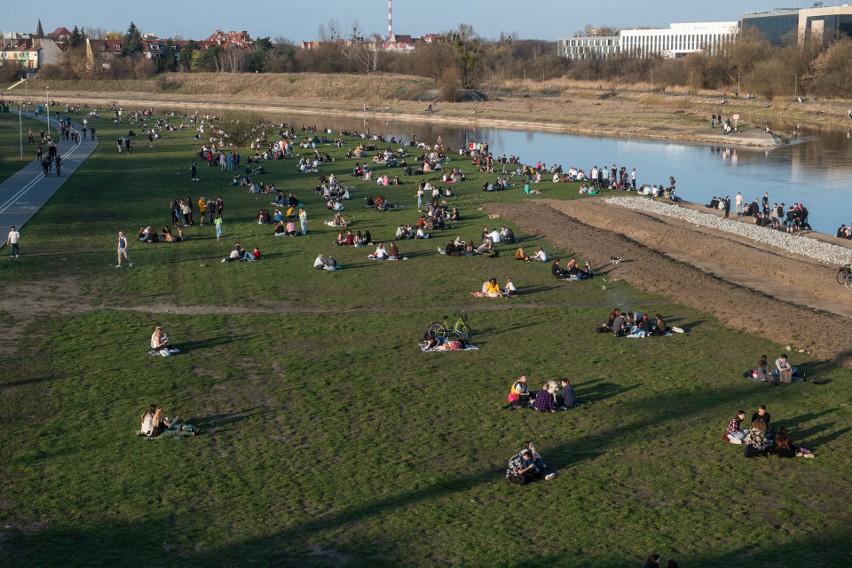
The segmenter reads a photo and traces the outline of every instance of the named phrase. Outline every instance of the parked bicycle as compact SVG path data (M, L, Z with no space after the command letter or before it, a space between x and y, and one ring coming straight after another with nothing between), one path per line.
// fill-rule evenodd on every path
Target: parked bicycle
M845 285L847 289L852 290L852 264L848 264L841 267L838 271L836 277L838 284Z
M472 335L471 329L467 324L467 315L463 312L460 317L453 323L450 322L447 316L445 316L443 322L434 322L430 323L426 333L429 336L437 338L457 338L466 340L470 340Z

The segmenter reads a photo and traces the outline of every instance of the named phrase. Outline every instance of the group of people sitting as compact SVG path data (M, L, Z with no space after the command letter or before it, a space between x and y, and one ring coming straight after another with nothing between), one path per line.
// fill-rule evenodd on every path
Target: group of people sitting
M262 254L257 245L253 251L249 251L241 247L240 243L237 242L228 257L223 258L221 262L248 262L261 260Z
M320 253L315 260L313 267L315 269L330 271L334 271L339 269L340 267L334 257L330 256L326 258L324 254Z
M333 244L336 246L346 246L363 247L371 244L372 238L368 229L362 234L360 230L353 234L351 230L347 230L344 234L343 230L338 234Z
M544 412L555 412L572 408L576 406L576 401L573 387L567 377L562 377L559 384L553 380L544 383L540 391L530 391L527 382L527 375L520 375L512 385L507 398L507 404L504 408L512 410L519 408L531 408Z
M755 457L773 454L781 458L790 458L797 457L814 458L814 453L804 448L799 448L794 445L786 428L781 427L776 434L770 427L771 417L765 405L761 405L753 415L749 427L745 430L742 425L746 417L745 411L739 410L729 423L723 438L731 443L744 445L744 453L745 457Z
M560 264L561 259L556 258L552 264L551 268L552 274L555 278L559 279L576 281L590 279L595 276L589 261L585 261L585 270L580 269L576 259L570 259L563 269Z
M657 313L652 321L648 314L637 311L622 311L617 308L610 312L607 322L596 329L600 333L612 333L617 337L641 338L651 336L667 336L676 333L684 333L684 329L677 327L668 327L661 314Z
M402 257L395 242L391 242L386 250L384 246L380 241L372 254L368 255L368 259L380 261L387 260L406 260L408 257Z
M852 239L852 223L849 224L851 225L847 226L845 224L841 224L837 231L835 236L838 238Z
M543 262L547 262L549 258L546 252L541 246L537 246L533 255L527 255L525 251L524 247L519 247L516 251L514 258L514 260L530 261Z
M557 476L555 472L544 474L548 467L543 461L542 457L535 449L534 445L531 441L527 441L524 445L521 451L511 457L509 461L506 473L507 480L512 483L523 485L532 481L541 479L552 480Z
M501 289L496 278L491 278L483 283L481 290L482 291L470 293L475 297L506 298L516 297L518 293L516 287L511 279L507 279L506 285Z
M430 234L426 232L426 226L427 224L424 217L421 217L413 228L410 224L403 224L399 225L394 236L397 240L416 239L424 239L429 238Z
M744 372L744 377L749 378L755 382L766 383L770 383L776 386L779 382L788 383L807 380L806 375L798 375L798 369L790 364L787 354L782 354L775 361L771 368L768 364L768 359L766 355L762 355L756 369L751 370Z
M477 247L472 241L464 241L458 235L455 240L449 241L443 249L439 247L437 251L441 254L449 256L474 256L478 254L483 254L492 257L497 257L499 254L492 242L488 239Z

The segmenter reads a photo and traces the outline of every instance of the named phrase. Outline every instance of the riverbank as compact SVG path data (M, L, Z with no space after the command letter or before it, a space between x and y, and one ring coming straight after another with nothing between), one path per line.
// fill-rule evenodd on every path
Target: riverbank
M516 204L489 204L488 209L527 232L583 257L601 260L615 255L623 259L621 263L600 268L601 282L624 280L645 291L661 295L711 314L732 329L759 336L789 347L791 351L808 352L839 365L852 367L852 332L847 324L852 314L852 294L834 281L835 266L828 266L816 260L709 227L698 227L688 222L651 212L626 209L601 197L571 201L551 200L528 201ZM620 219L619 232L612 230L612 219Z
M433 101L435 83L419 77L388 75L375 76L298 74L294 75L167 74L148 80L107 81L64 81L34 82L38 89L48 85L57 102L103 107L113 104L130 108L149 107L182 109L187 112L218 113L229 111L290 114L321 114L329 116L527 130L538 130L573 134L687 142L768 149L782 142L763 132L764 122L777 125L782 138L788 125L839 128L852 126L846 115L847 101L824 103L769 102L757 99L726 99L719 93L681 94L640 89L609 91L588 83L557 80L541 82L524 81L498 85L486 90L489 100L480 102L446 103ZM739 115L740 133L728 136L710 127L710 114Z

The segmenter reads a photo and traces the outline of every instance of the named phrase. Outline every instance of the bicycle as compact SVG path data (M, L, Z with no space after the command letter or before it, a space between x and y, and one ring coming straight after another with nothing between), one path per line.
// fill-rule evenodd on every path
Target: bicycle
M443 322L431 322L427 330L427 335L437 337L449 338L453 337L466 340L471 339L472 333L467 323L467 316L464 312L452 325L446 315Z
M848 264L841 267L838 271L836 277L838 284L845 285L848 289L852 290L852 264Z

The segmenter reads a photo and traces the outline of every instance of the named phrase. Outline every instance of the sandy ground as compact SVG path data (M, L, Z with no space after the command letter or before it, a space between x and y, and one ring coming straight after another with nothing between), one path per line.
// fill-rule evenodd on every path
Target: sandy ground
M852 368L852 293L836 283L834 276L836 269L817 262L794 256L708 229L698 229L675 220L632 211L594 199L567 202L549 201L531 201L518 204L491 204L486 208L511 221L522 231L534 234L561 248L575 251L598 266L606 266L611 256L621 257L624 261L609 268L607 277L624 280L641 289L666 296L676 302L709 312L729 327L761 336L781 344L808 351L821 358ZM625 234L613 231L617 225Z

